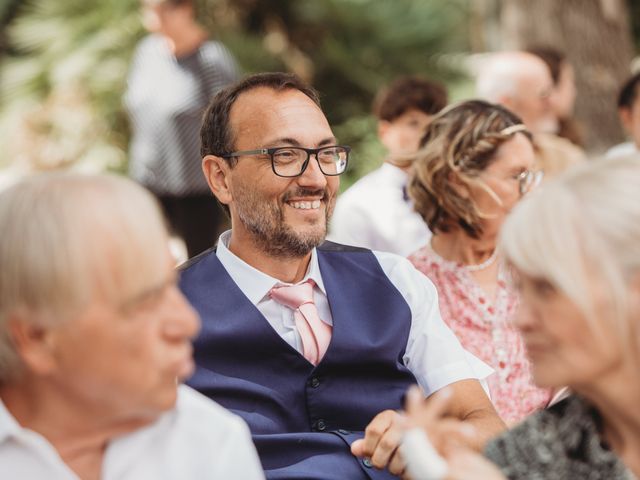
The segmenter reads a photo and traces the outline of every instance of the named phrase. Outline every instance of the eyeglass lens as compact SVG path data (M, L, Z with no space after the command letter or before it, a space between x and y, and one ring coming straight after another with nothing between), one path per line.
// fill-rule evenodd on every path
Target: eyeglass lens
M524 172L520 178L520 193L523 195L527 193L537 186L541 182L543 175L543 171L533 171L529 170Z
M294 147L284 147L276 150L272 153L272 161L274 170L276 174L284 177L292 177L300 175L307 166L307 162L311 154L305 149ZM337 146L333 146L317 150L316 156L321 172L326 175L338 175L344 172L346 168L348 155L347 149Z

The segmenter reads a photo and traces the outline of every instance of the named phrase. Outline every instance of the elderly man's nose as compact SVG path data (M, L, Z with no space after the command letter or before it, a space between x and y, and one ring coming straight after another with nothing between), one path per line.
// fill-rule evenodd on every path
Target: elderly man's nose
M171 301L167 306L169 310L167 313L168 318L163 327L163 333L169 338L176 340L181 340L190 339L196 336L200 328L200 320L198 315L177 287L173 287L170 295L172 296Z

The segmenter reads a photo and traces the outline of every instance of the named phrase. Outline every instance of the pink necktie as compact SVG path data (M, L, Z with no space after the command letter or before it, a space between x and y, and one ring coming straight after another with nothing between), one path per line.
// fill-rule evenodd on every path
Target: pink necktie
M325 354L331 339L332 327L321 320L313 300L313 288L315 284L311 279L304 283L292 286L283 286L271 288L270 297L277 302L294 310L294 316L296 327L301 337L303 348L303 354L310 363L317 365Z

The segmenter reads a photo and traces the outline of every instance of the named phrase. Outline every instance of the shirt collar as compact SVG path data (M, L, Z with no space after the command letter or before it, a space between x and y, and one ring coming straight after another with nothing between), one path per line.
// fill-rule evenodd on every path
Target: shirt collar
M22 429L22 428L13 416L8 410L1 399L0 402L0 444L9 438L18 434Z
M245 262L230 251L228 247L231 235L231 229L221 235L217 244L216 255L233 280L249 300L256 305L266 297L271 289L277 285L290 285L266 274L262 272ZM320 272L316 248L311 251L311 260L307 271L301 283L311 279L326 297L326 292Z
M406 185L408 181L408 173L402 169L392 164L386 162L382 164L380 169L384 174L385 178L389 180L392 183L397 185L401 187Z

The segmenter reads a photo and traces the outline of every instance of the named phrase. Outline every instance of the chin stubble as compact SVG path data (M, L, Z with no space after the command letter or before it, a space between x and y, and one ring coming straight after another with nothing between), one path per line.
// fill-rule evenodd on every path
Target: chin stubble
M333 211L333 197L329 197L327 191L313 191L300 189L295 192L287 193L277 206L269 204L260 204L256 195L252 192L248 194L249 199L247 208L238 209L238 214L245 227L252 233L254 244L262 251L271 257L280 258L295 258L305 256L314 248L321 244L326 237L329 220ZM316 196L320 193L323 193L322 200L325 206L325 225L321 232L306 234L297 232L286 224L284 220L284 206L288 200L294 196ZM263 212L262 218L255 218Z

